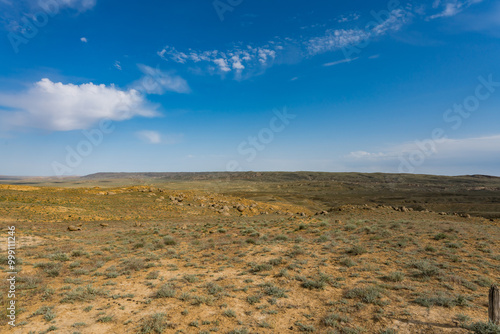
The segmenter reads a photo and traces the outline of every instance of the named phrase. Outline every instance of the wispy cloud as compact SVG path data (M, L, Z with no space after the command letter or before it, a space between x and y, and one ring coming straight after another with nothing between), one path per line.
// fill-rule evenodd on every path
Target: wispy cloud
M405 157L411 154L423 153L428 160L461 159L464 161L471 161L472 158L487 158L493 155L500 157L500 135L496 135L455 139L445 138L434 141L427 140L412 142L408 142L391 146L377 152L355 151L348 154L345 158L361 161L362 160L373 162L378 161L398 161L400 157Z
M21 18L26 17L33 19L33 16L41 12L60 13L64 10L68 9L82 13L94 8L96 4L96 0L53 0L49 1L29 0L18 0L14 1L0 1L0 11L2 12L2 16L0 19L0 24L3 24L8 31L19 31L22 29Z
M82 37L80 38L81 42L85 43L89 42L88 41L86 37Z
M168 91L179 93L190 93L191 90L186 80L179 76L166 72L162 71L158 68L153 68L149 66L141 64L137 64L139 68L144 75L141 79L135 82L132 86L136 89L147 94L157 94L161 95Z
M117 69L121 71L122 69L121 62L119 61L115 61L114 65L113 66Z
M183 138L183 134L170 134L164 135L157 131L149 130L145 130L136 132L136 136L141 140L147 143L152 144L161 144L172 145L181 142Z
M218 50L211 50L203 51L191 49L181 51L172 46L167 46L157 53L164 60L182 64L188 64L198 66L204 66L204 70L212 74L226 75L232 73L235 79L243 79L255 74L259 74L272 65L283 63L283 58L292 54L299 59L309 58L322 53L340 50L349 46L358 44L371 38L382 36L392 31L398 31L406 22L410 13L402 9L397 9L390 12L386 19L368 27L349 29L327 29L322 35L305 37L297 39L289 38L276 38L261 46L236 46L230 49L222 51Z
M156 131L145 130L143 131L136 132L137 137L145 142L152 144L157 144L161 143L161 137L160 133Z
M0 105L4 110L0 112L0 124L7 130L18 127L34 128L57 131L65 131L85 129L90 127L102 119L108 119L116 121L128 120L136 116L150 117L159 116L155 106L147 102L141 93L134 89L121 90L113 86L97 85L90 83L80 85L57 83L45 78L31 86L28 90L15 94L0 94Z
M195 64L208 64L207 71L213 73L223 73L234 72L235 78L241 79L242 70L253 71L259 71L272 65L276 57L277 52L283 48L274 42L260 47L254 47L249 45L245 47L236 47L230 50L222 51L217 50L199 51L190 49L185 52L178 51L175 47L168 46L159 51L158 55L165 60L169 60L182 64L190 63Z
M349 63L355 60L359 59L359 57L354 57L356 58L344 59L340 60L323 64L323 66L327 66L326 67L338 65L344 63Z
M444 17L451 17L456 15L472 5L482 2L484 0L453 0L444 2L437 0L433 4L433 8L439 8L442 10L438 13L430 16L429 19L434 19Z

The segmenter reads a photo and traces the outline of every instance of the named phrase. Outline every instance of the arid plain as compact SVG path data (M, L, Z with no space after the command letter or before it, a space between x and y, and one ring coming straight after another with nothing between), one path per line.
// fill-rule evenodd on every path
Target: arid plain
M451 177L423 175L333 173L249 173L170 173L96 174L78 178L2 178L0 188L0 219L2 223L2 268L7 273L7 226L15 226L17 247L16 328L9 329L6 310L2 314L2 332L25 333L279 333L498 333L494 327L488 327L488 290L500 278L500 178L479 175ZM7 294L2 294L2 305L7 305ZM2 290L8 290L8 283L2 280Z

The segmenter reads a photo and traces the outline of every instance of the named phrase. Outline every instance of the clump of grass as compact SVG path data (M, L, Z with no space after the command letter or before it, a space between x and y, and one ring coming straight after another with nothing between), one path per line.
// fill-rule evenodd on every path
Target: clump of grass
M223 312L223 315L229 318L236 318L236 316L237 316L235 311L231 309L228 309Z
M279 241L288 241L288 237L287 236L283 234L281 234L277 235L274 239L274 240Z
M103 316L99 318L98 317L97 322L105 323L112 322L113 320L113 316Z
M279 287L269 282L262 284L261 287L263 289L263 293L269 296L272 296L278 298L285 298L289 297L286 294L286 290Z
M177 241L171 236L165 236L163 239L165 245L169 245L174 246L172 245L177 245Z
M355 261L348 257L343 257L345 258L341 258L339 261L340 264L349 268L357 265L357 263Z
M376 303L379 299L381 296L381 290L379 287L373 286L369 286L367 287L359 287L348 290L344 293L344 297L347 298L351 299L355 298L360 300L361 302L366 303Z
M329 313L321 319L321 322L324 326L337 328L340 324L342 322L349 322L349 318L341 316L335 313Z
M198 281L200 279L195 275L193 275L187 274L183 276L183 278L186 282L190 283L194 283Z
M162 285L156 292L154 295L155 298L174 298L176 294L175 286L169 283Z
M313 332L315 331L315 327L313 325L309 325L303 324L299 322L295 322L295 324L300 332Z
M123 260L121 264L124 272L131 271L137 271L141 270L145 268L145 262L143 259L135 258L129 258L131 259L127 259Z
M315 289L322 290L326 285L326 284L331 282L332 281L331 277L323 273L319 273L318 278L314 280L312 279L307 279L303 281L302 285L303 287L311 290Z
M146 279L150 280L157 279L159 276L159 271L152 271L147 274Z
M463 327L471 331L475 334L500 334L500 326L494 324L494 323L490 322L486 323L482 322L479 322L469 325Z
M166 329L175 327L166 320L166 314L162 313L157 313L147 317L143 320L139 326L137 333L140 334L159 334L163 333Z
M271 264L265 263L262 264L250 263L251 269L249 270L253 273L261 272L262 271L268 271L274 268L273 267Z
M31 316L32 317L39 315L43 315L43 318L48 322L52 321L56 316L55 312L53 311L54 307L52 306L43 306L33 313Z
M414 300L414 303L418 304L418 305L426 307L439 306L450 308L456 306L467 306L468 302L466 298L462 295L453 295L441 292L430 294L425 294L421 295Z
M59 261L63 262L71 260L70 259L68 255L65 253L60 252L56 253L49 255L49 259L53 260L54 261Z
M425 260L418 260L420 261L415 261L410 265L417 270L414 274L415 277L420 278L428 278L433 277L439 275L441 271L440 270L437 266Z
M50 262L45 262L43 263L35 263L34 266L36 268L40 268L50 277L55 277L59 276L62 266L60 263Z
M65 297L61 301L61 303L67 303L82 302L92 300L100 296L106 296L109 294L106 291L92 287L92 285L88 285L85 287L79 287L67 293Z
M364 246L360 245L355 245L348 249L347 252L348 254L357 256L358 255L366 254L367 250Z
M434 238L436 240L442 240L447 238L449 237L445 234L443 233L439 233L435 235Z
M246 300L251 305L258 303L261 301L262 296L261 294L257 294L257 295L248 296Z
M205 286L209 294L215 296L219 296L224 290L224 288L217 284L213 282L210 282L205 285Z
M391 272L389 275L385 276L384 277L385 280L392 282L401 282L404 280L405 276L404 272L396 271L395 272Z

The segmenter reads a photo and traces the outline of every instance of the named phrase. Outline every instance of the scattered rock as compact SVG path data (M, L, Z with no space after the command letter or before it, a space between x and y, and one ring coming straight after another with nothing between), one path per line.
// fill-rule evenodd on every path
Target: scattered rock
M71 225L67 227L68 231L80 231L82 230L81 227L73 226L75 225Z
M102 227L106 227L110 225L106 223L105 223L100 223L101 228Z
M237 209L239 212L243 212L245 209L246 208L242 205L238 205L237 208Z

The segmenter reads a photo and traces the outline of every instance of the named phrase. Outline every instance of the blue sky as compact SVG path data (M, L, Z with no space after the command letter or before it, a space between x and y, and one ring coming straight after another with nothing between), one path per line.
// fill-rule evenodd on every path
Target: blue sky
M0 141L0 175L83 175L96 172L170 171L281 170L401 172L453 175L466 174L500 175L500 2L483 0L379 1L288 1L284 3L255 0L131 1L95 0L0 0Z

